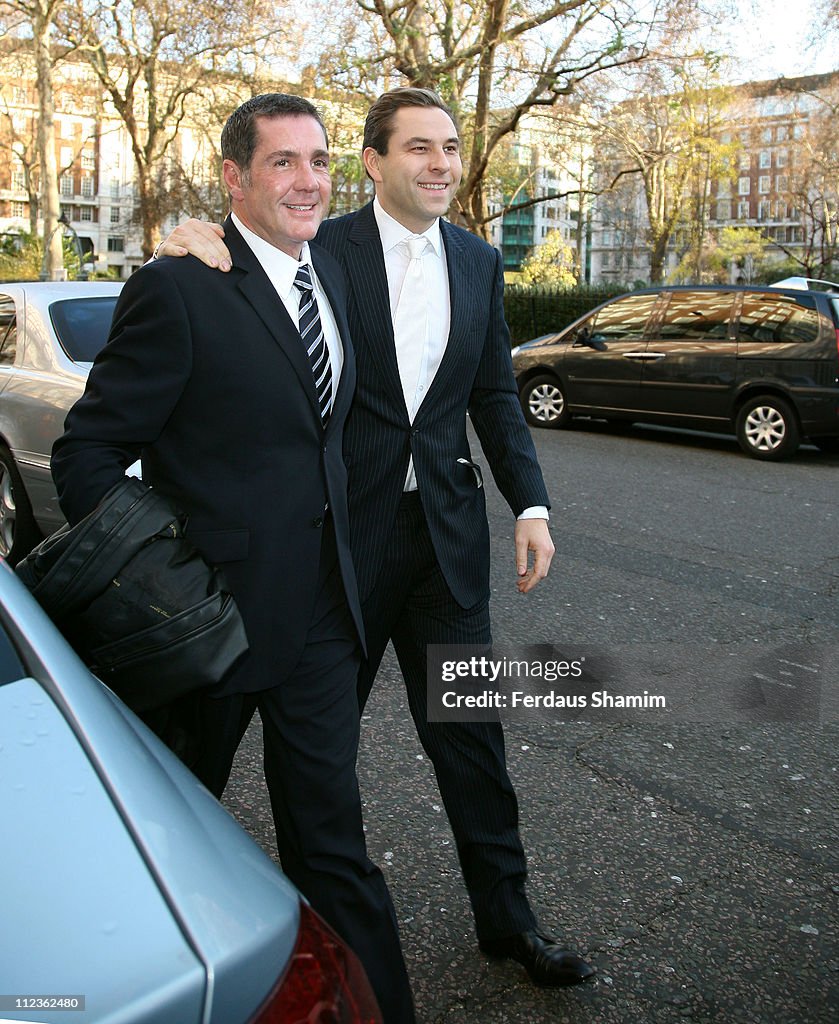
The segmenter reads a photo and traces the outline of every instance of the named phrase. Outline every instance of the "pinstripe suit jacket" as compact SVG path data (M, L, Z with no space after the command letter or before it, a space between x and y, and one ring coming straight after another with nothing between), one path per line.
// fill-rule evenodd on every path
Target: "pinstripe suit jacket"
M466 415L468 411L497 484L516 515L529 506L550 504L533 444L519 404L512 370L509 335L503 313L503 270L499 253L477 237L444 221L440 223L447 257L451 310L450 332L444 358L412 425L409 419L398 372L383 251L371 203L356 213L322 223L316 240L342 264L349 284L348 320L357 360L357 394L345 429L344 452L348 467L351 543L362 601L375 584L412 455L423 506L437 558L451 592L461 606L470 607L489 594L489 534L479 468L473 464L466 431Z

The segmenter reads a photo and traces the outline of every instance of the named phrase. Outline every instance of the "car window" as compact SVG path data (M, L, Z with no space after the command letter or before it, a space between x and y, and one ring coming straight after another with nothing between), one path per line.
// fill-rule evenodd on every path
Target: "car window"
M50 315L58 340L68 357L77 362L92 362L107 340L117 296L94 296L60 300L52 303L50 307Z
M724 341L728 336L735 293L727 291L713 292L691 291L681 291L671 293L662 321L656 333L656 337L661 340L673 339L707 341L714 339Z
M0 295L0 364L13 364L15 360L17 335L16 322L16 311L13 299L7 295Z
M616 300L600 310L583 326L589 330L593 336L606 342L610 341L639 339L643 336L645 328L657 299L656 294L644 294L627 296Z
M744 298L739 324L739 339L766 343L789 343L812 342L819 338L820 322L813 297L804 295L795 297L768 293L747 293Z

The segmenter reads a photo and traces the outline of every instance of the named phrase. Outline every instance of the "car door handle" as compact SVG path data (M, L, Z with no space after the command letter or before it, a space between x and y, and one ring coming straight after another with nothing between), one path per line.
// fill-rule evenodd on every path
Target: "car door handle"
M623 354L625 358L646 361L651 361L660 359L665 357L667 353L663 352L653 352L643 351L641 352L631 352Z

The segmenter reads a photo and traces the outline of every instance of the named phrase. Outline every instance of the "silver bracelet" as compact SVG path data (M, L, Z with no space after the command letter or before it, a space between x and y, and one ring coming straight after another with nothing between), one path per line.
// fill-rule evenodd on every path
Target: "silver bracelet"
M162 245L164 244L165 240L162 240L157 243L152 253L151 259L156 261L159 257L159 251Z

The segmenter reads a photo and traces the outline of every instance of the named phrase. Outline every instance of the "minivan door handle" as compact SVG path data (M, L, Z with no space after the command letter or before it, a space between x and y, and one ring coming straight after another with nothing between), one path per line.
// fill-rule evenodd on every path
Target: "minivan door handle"
M624 353L624 358L646 361L657 360L665 357L668 353L664 352L658 352L643 351L639 352L632 352Z

